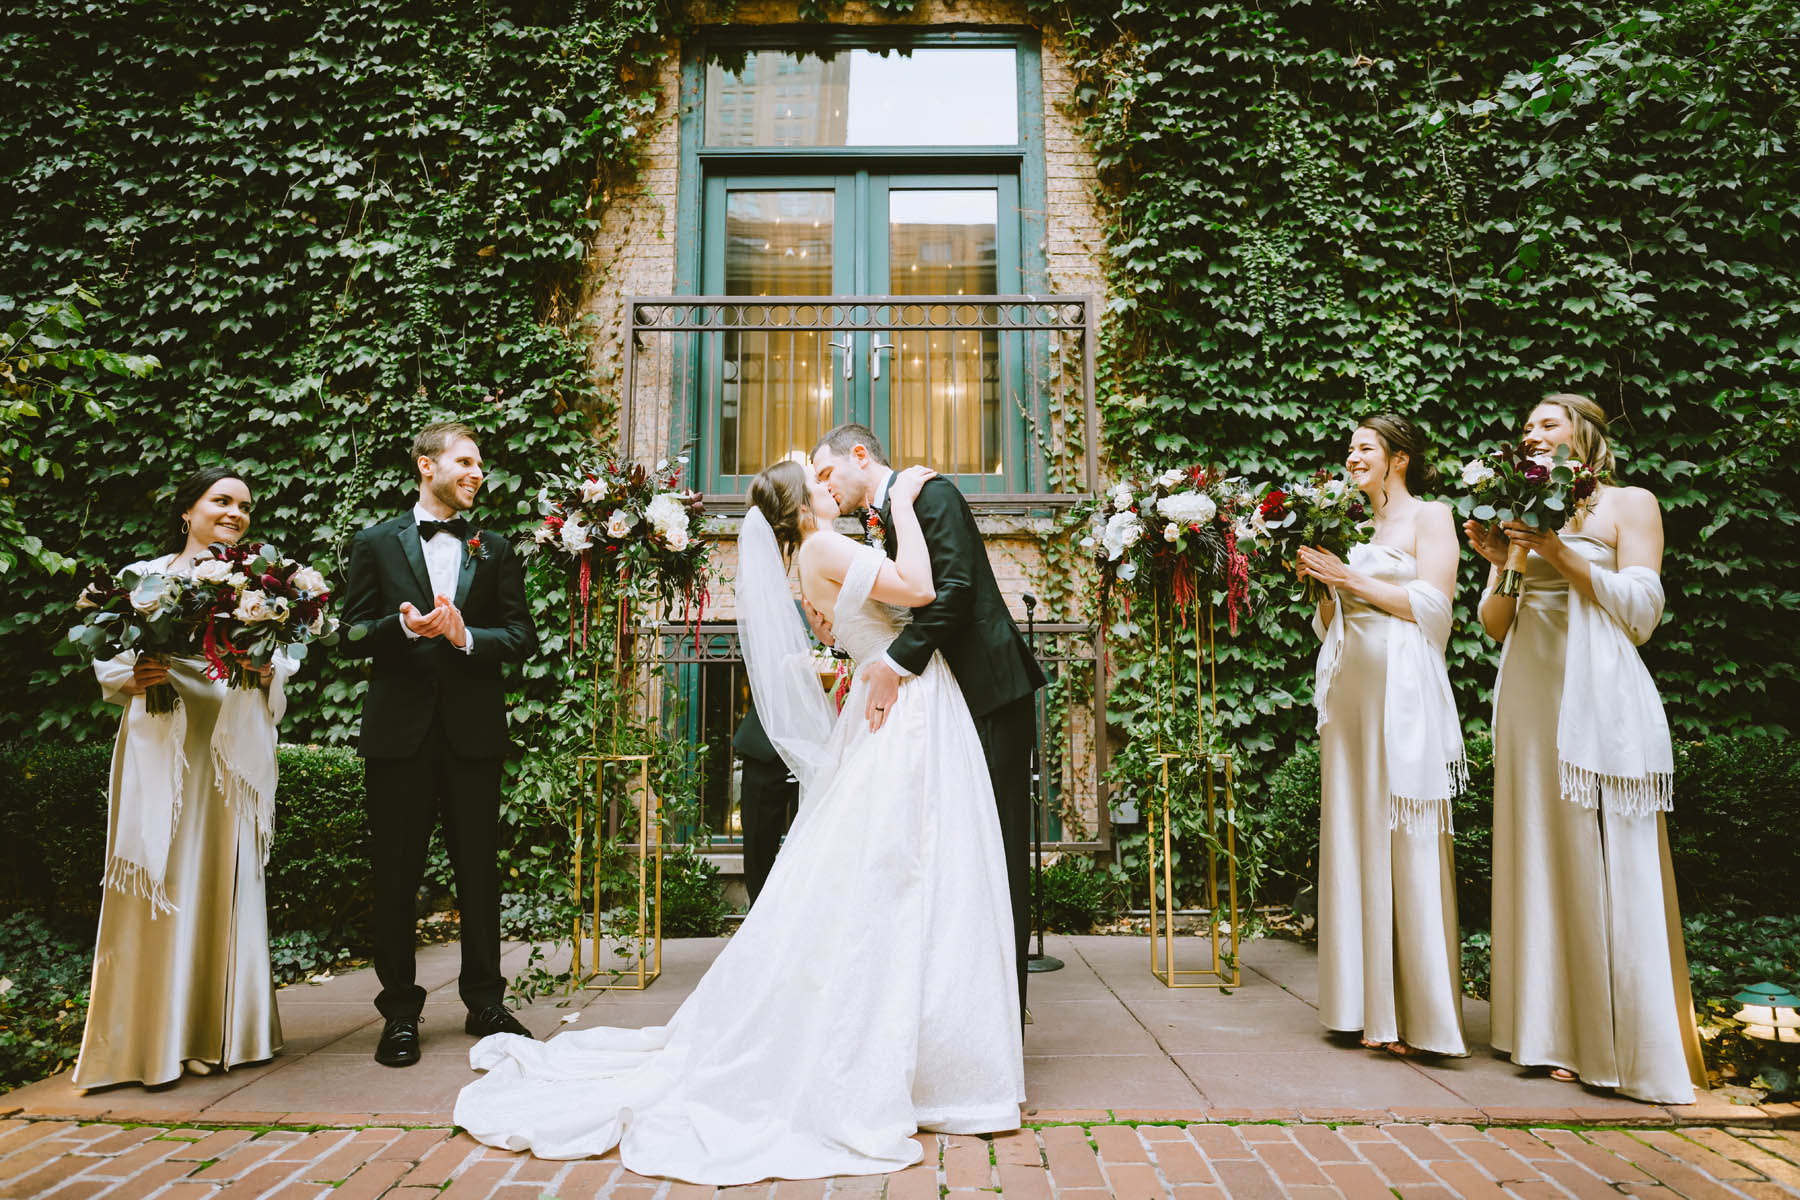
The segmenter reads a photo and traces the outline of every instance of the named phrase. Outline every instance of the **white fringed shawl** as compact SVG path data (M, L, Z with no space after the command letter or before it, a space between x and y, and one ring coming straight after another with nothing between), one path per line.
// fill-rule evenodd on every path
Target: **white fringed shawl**
M1644 815L1672 809L1673 777L1672 743L1660 695L1636 648L1648 640L1661 620L1665 597L1658 573L1644 566L1609 569L1589 559L1594 601L1568 586L1568 632L1557 734L1558 775L1562 798L1583 807L1620 815ZM1502 672L1513 642L1509 634L1499 662ZM1523 605L1532 587L1529 575L1518 603Z
M188 762L185 752L188 715L185 703L166 715L150 715L143 695L131 696L121 690L131 677L137 656L130 652L93 664L106 700L126 707L116 751L119 785L103 883L106 888L148 899L153 915L177 911L165 888L169 852L180 817ZM266 865L272 843L276 781L276 727L285 710L284 682L299 663L284 654L276 654L274 676L267 690L226 688L213 734L210 751L221 794L253 831L261 865ZM133 565L142 570L166 570L169 557Z
M1445 650L1452 623L1451 602L1441 591L1415 578L1404 583L1414 615L1411 621L1383 612L1390 621L1387 643L1383 736L1390 805L1389 826L1413 832L1452 832L1451 799L1467 787L1467 767L1459 722L1445 664ZM1329 627L1322 627L1315 612L1314 628L1323 641L1315 674L1315 702L1320 730L1326 725L1329 691L1342 663L1344 635L1343 603L1334 590L1334 613Z
M1572 586L1569 593L1568 643L1557 737L1559 781L1564 798L1579 805L1625 815L1643 815L1672 809L1673 775L1672 746L1666 716L1656 686L1636 647L1647 641L1659 623L1666 598L1657 572L1639 565L1614 571L1593 563L1590 574L1596 600L1590 601Z

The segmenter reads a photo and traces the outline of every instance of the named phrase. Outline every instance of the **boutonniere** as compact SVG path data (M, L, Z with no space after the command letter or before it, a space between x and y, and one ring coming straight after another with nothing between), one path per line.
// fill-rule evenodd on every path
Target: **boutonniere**
M476 533L467 540L466 545L469 556L475 561L485 561L488 555L482 543L480 534Z
M866 519L866 540L869 545L883 547L885 543L885 531L878 513L873 510L869 510Z

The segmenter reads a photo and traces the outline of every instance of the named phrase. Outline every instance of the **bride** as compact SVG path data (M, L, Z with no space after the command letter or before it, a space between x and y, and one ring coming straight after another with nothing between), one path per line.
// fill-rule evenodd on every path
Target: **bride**
M980 1134L1019 1128L1023 1070L1010 908L998 820L977 731L954 678L940 656L904 688L877 732L863 720L859 678L835 723L811 662L805 632L786 579L789 560L797 566L803 597L830 620L838 644L862 664L879 657L915 607L934 598L929 556L912 502L932 471L911 467L892 484L897 560L831 530L837 505L808 467L782 461L757 475L738 546L737 615L755 706L771 740L801 782L800 811L755 907L666 1027L574 1030L542 1043L511 1035L489 1036L471 1050L471 1065L488 1073L462 1089L454 1121L484 1143L555 1159L600 1155L617 1144L623 1164L636 1173L716 1185L897 1171L920 1160L917 1129Z

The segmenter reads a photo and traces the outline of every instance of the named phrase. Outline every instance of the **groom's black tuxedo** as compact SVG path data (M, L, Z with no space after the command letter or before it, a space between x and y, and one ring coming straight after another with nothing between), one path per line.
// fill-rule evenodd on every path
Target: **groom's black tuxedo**
M1030 928L1030 856L1031 832L1030 753L1036 734L1034 694L1047 680L1005 606L971 508L956 486L942 476L926 481L914 503L932 565L935 600L913 611L912 620L889 647L887 656L914 676L923 672L935 652L942 652L967 702L984 749L1002 831L1014 925L1020 1008L1025 1004L1026 961ZM885 501L879 511L886 551L891 558L898 550L890 503Z
M473 640L467 652L443 638L408 638L398 612L403 601L428 615L435 600L415 515L409 513L358 532L351 543L343 612L347 635L340 644L349 657L373 659L358 752L364 757L375 883L375 966L383 988L376 1005L386 1017L418 1016L425 992L414 983L415 901L434 825L442 818L461 915L462 966L458 991L472 1012L502 1001L506 983L500 970L497 840L501 763L508 746L503 663L525 659L537 646L518 559L502 536L473 532L479 555L463 543L453 599Z

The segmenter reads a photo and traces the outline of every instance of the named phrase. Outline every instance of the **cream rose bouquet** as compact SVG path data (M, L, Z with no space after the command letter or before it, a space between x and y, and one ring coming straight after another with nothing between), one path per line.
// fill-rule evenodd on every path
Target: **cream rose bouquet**
M194 637L213 677L226 679L231 687L257 687L260 669L269 665L279 649L296 659L304 657L308 644L332 644L338 637L338 622L328 611L331 594L326 578L315 568L284 556L274 547L260 543L233 545L215 543L194 565L190 577L188 606Z

